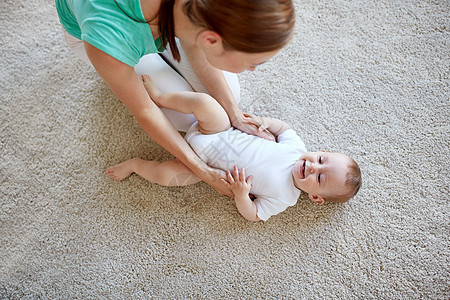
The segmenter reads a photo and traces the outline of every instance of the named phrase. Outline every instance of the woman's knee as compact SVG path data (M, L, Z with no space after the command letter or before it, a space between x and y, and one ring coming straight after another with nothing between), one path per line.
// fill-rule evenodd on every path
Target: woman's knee
M86 52L83 41L76 38L71 35L63 28L64 36L64 37L69 48L73 51L84 61L88 64L92 66L92 64L89 59Z

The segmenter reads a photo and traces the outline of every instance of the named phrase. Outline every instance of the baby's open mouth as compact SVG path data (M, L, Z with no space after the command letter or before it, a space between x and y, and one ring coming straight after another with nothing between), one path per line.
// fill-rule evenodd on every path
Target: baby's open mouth
M302 179L306 178L305 177L305 176L306 160L304 160L302 165L301 166L300 170L301 178Z

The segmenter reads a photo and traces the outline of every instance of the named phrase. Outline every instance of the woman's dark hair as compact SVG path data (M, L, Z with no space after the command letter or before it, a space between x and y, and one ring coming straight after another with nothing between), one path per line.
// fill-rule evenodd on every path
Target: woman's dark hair
M257 53L268 52L280 49L287 44L292 36L295 20L294 8L291 0L227 0L226 2L217 0L190 0L185 3L184 7L184 11L193 23L204 28L218 33L222 38L225 49L249 53Z
M280 49L289 42L294 28L295 18L294 8L291 0L188 0L184 3L183 10L193 24L218 33L222 38L224 49L250 53L257 53L268 52ZM162 0L158 13L158 24L162 48L169 44L172 51L173 58L179 62L180 54L176 44L173 12L174 0Z
M222 37L224 48L228 50L234 50L249 53L257 53L268 52L280 49L288 43L292 35L295 21L295 14L292 0L229 0L225 1L215 0L187 0L184 5L183 10L193 24L218 33ZM175 60L180 61L180 55L175 40L173 13L174 0L162 0L158 16L158 22L162 45L169 45Z
M162 0L159 9L158 13L152 19L148 20L140 20L131 16L118 4L117 0L114 0L115 3L124 14L131 19L136 22L141 23L148 23L153 22L154 18L158 17L158 25L161 44L159 51L163 51L167 44L168 43L171 48L174 58L178 61L180 61L180 56L179 51L176 45L175 38L174 21L173 14L174 0Z
M174 20L173 14L174 0L162 0L159 8L158 17L158 25L162 47L166 47L167 44L169 44L174 59L179 62L181 58L175 39L175 35Z

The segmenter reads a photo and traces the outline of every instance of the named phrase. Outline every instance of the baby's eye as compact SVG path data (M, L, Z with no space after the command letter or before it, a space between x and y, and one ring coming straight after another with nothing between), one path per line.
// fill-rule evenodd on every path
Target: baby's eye
M322 156L319 156L319 162L321 165L323 158L322 160Z
M320 185L321 179L321 174L318 175L318 181Z

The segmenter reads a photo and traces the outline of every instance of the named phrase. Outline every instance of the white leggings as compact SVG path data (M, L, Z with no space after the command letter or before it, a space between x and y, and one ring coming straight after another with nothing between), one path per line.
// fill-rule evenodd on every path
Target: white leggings
M176 91L193 91L206 93L208 92L195 73L180 44L178 42L178 47L181 57L180 63L174 60L169 49L161 53L164 57L178 72L173 69L157 54L150 54L143 56L134 68L138 75L150 75L156 86L163 92ZM189 128L196 120L192 114L184 114L168 109L162 109L162 110L177 130L186 132ZM87 63L92 66L85 50L83 41L72 36L64 30L64 36L69 47L81 58ZM240 97L240 87L237 75L229 72L223 71L226 80L234 96L235 100L239 103Z

